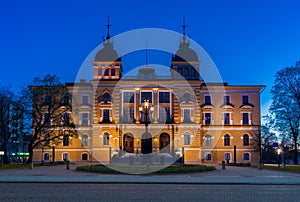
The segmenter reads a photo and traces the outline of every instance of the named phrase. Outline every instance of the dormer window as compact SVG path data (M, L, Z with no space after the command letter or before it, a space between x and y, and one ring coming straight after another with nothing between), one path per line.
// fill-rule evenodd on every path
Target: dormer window
M111 69L111 76L115 76L115 69Z

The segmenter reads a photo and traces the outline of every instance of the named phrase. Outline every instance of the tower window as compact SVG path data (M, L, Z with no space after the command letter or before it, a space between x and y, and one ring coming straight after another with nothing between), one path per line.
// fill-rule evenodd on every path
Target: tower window
M115 76L115 69L111 69L111 76Z
M189 70L190 69L186 68L184 70L184 77L187 78L189 77Z
M102 69L100 69L102 68L98 69L98 76L102 76Z
M104 76L109 76L109 69L105 69Z

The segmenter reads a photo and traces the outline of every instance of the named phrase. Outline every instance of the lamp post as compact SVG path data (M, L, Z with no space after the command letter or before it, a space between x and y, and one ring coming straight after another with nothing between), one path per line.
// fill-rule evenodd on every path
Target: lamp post
M145 120L143 122L145 126L145 132L148 136L148 126L151 122L150 117L149 119L149 115L150 111L153 111L153 106L152 108L151 104L148 99L145 99L141 106L139 107L139 111L143 114L145 115Z
M281 149L279 148L277 149L277 153L278 157L277 155L278 161L278 168L280 168L280 157Z

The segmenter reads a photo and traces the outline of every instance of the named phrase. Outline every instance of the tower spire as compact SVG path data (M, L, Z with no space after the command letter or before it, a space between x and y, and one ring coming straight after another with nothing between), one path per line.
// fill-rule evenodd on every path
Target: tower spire
M183 29L183 35L186 36L186 27L188 26L185 21L185 15L183 18L183 24L181 26Z
M106 25L105 25L107 28L107 34L106 38L107 40L110 39L110 27L112 26L109 22L109 18L110 18L108 15L108 21Z

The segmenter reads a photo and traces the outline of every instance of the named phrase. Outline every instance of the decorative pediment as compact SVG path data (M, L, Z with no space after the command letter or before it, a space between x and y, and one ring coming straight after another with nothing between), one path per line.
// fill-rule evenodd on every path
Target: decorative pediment
M239 107L239 108L244 109L253 109L254 107L254 105L250 103L246 103L248 104L244 104Z
M226 109L234 109L234 105L230 103L225 104L221 105L221 107L219 108Z
M210 104L202 104L200 107L203 109L213 109L214 107L214 105Z

